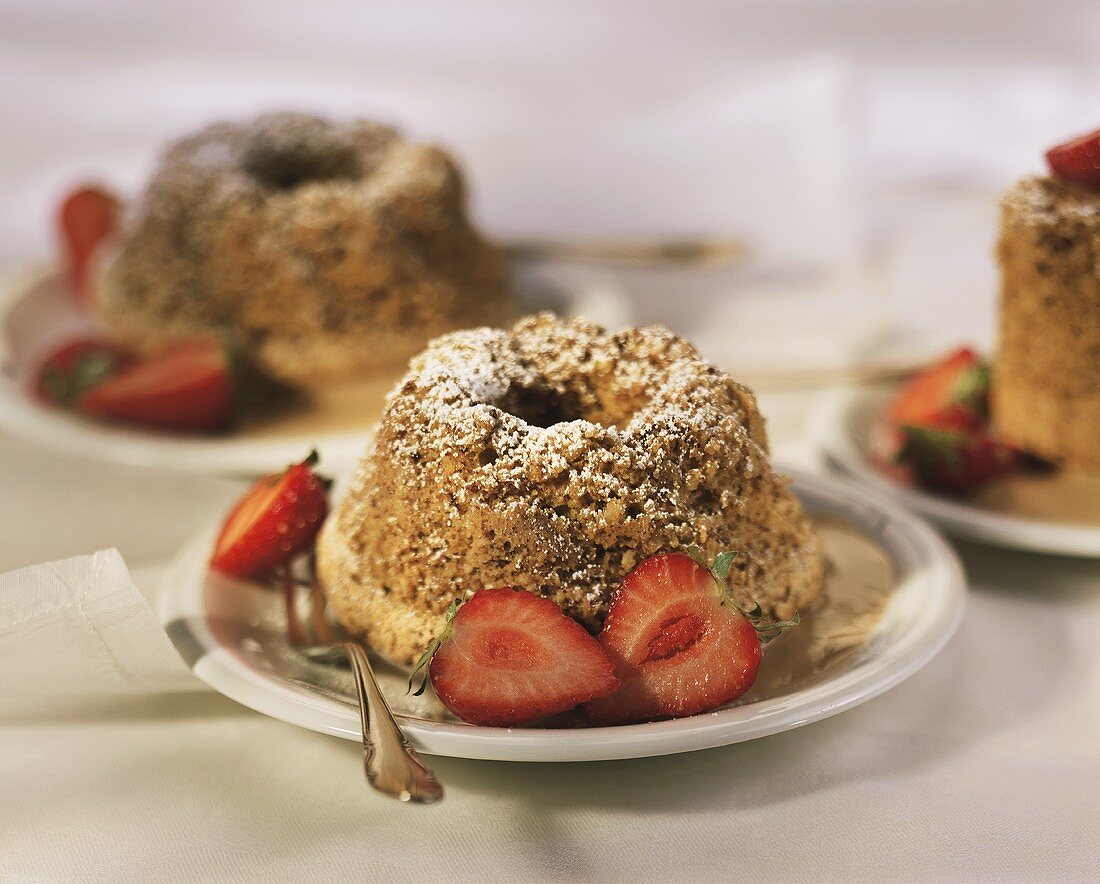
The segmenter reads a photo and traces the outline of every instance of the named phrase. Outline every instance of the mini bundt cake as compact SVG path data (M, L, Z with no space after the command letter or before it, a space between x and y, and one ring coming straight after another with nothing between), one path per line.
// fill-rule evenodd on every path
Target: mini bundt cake
M594 632L602 624L612 594L627 572L647 556L696 544L710 557L725 549L737 551L732 573L743 602L758 601L768 615L782 619L816 599L823 580L823 557L810 523L786 482L769 465L764 424L751 393L701 358L693 346L661 327L632 329L613 334L582 320L564 321L544 313L521 321L511 330L472 329L443 336L412 360L408 373L389 396L383 419L350 487L323 530L318 547L318 574L335 614L347 628L394 661L411 662L441 629L448 604L483 588L508 585L545 595Z
M993 421L999 434L1014 445L1041 458L1075 470L1100 473L1100 193L1054 178L1027 177L1016 184L1003 198L998 255L1001 272L999 332L991 392Z
M350 378L382 366L402 363L434 336L469 325L508 323L513 317L503 254L480 237L466 217L463 182L454 161L440 149L403 140L393 129L363 120L338 125L309 115L285 113L262 116L247 124L215 124L171 146L146 191L116 253L97 281L97 311L115 336L131 346L147 350L177 339L230 331L264 372L291 385L310 386Z

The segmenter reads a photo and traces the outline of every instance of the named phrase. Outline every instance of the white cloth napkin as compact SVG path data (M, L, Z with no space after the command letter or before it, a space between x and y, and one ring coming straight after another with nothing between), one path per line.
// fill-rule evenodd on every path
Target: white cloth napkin
M202 687L176 653L145 598L139 592L119 551L110 548L90 555L35 565L0 576L0 705L24 696L108 694L194 690Z

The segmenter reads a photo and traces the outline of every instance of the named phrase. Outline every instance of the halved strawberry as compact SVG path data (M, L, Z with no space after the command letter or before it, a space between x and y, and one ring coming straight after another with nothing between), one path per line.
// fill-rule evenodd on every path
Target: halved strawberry
M693 715L722 705L739 697L753 685L762 658L761 644L789 624L766 624L759 620L759 610L744 613L731 603L719 583L724 583L732 555L724 554L716 560L713 571L685 553L656 555L640 563L626 578L614 596L599 640L612 660L623 686L609 698L587 703L584 707L592 719L603 724Z
M971 414L976 426L984 421L988 414L989 372L987 364L969 347L960 347L909 380L899 391L888 408L888 418L894 426L904 424L923 426L932 423L940 412L953 407L962 408Z
M1095 189L1100 189L1100 129L1087 134L1080 136L1048 150L1045 155L1050 170L1056 177Z
M187 431L215 430L225 427L233 415L235 400L227 353L218 341L202 340L178 345L141 361L91 390L78 402L81 410L100 417L160 428Z
M897 462L910 468L917 483L932 489L961 493L979 488L1011 472L1019 465L1020 455L1016 450L992 436L984 427L973 427L966 412L955 409L942 412L930 426L902 425L899 429L901 444L896 456Z
M133 361L132 356L110 341L92 337L82 337L70 341L50 353L37 368L34 379L34 391L38 398L45 402L70 407L75 406L84 394L129 367Z
M210 564L212 569L231 576L246 577L266 572L310 548L328 512L328 480L313 471L319 457L314 450L303 462L289 467L282 473L268 476L256 482L230 513L221 530Z
M550 600L526 591L507 588L480 590L456 610L452 607L447 628L426 651L417 668L427 664L431 682L440 702L465 722L488 726L515 726L572 709L581 703L608 696L620 686L611 662L597 641Z
M73 191L65 197L61 204L58 215L58 225L65 257L70 287L80 302L86 302L90 297L94 255L97 249L107 241L118 227L121 203L112 193L95 186L84 186Z

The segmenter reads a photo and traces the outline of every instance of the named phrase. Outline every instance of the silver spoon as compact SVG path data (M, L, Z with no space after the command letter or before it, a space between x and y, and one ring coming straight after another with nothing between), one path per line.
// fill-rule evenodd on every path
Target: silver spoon
M515 239L504 242L504 250L514 259L533 261L550 260L649 267L676 265L710 266L736 264L745 259L750 252L743 239L719 236L705 238L615 240L563 239Z
M325 600L315 580L310 581L309 591L311 602L310 616L304 620L298 614L296 600L298 583L288 573L283 573L283 586L287 617L287 634L290 645L312 661L329 662L345 655L350 663L356 687L361 721L364 770L367 781L375 790L410 803L433 803L443 798L444 790L433 772L422 760L399 727L379 686L365 648L342 629L330 622L325 615Z

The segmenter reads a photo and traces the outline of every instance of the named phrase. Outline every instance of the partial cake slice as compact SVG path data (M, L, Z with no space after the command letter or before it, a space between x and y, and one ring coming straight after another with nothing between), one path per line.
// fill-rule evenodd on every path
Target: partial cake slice
M993 375L992 412L995 429L1006 441L1033 455L1074 470L1100 473L1100 192L1051 177L1028 177L1015 184L1003 197L998 255L1001 272L999 335Z

